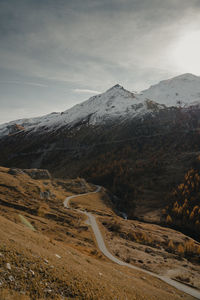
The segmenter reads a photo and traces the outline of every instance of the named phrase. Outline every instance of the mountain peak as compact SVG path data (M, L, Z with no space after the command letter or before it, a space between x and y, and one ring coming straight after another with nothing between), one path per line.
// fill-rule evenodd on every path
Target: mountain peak
M171 79L172 80L178 79L189 80L200 80L200 77L191 73L185 73L180 75L179 75Z
M117 84L112 87L113 88L124 88L119 84Z
M117 84L113 86L106 91L107 92L118 90L126 90L123 88L124 87L119 84Z
M125 99L126 98L135 98L135 94L127 90L122 86L118 84L115 85L102 94L98 95L101 97L102 96L107 98L105 99L116 97L120 97Z
M153 85L148 89L142 92L142 95L155 101L161 104L164 104L168 106L187 106L192 104L196 102L200 102L200 77L190 73L186 73L181 75L162 81L157 84Z

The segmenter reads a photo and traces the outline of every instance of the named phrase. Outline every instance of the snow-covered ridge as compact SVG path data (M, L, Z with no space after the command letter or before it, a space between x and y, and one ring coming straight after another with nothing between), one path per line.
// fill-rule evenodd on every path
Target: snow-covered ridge
M146 98L152 99L157 102L163 104L167 106L188 106L192 105L196 103L200 103L200 77L189 73L188 73L172 78L173 79L164 80L157 84L152 86L148 89L143 91L140 95Z
M67 123L70 124L76 123L85 119L90 116L89 124L92 125L116 118L121 118L134 116L143 114L147 112L148 110L145 99L142 99L133 93L126 90L121 86L117 84L102 94L97 95L92 97L88 100L82 103L77 105L66 111L63 114Z
M78 123L87 121L89 125L94 125L100 123L104 123L110 120L117 119L125 119L140 116L140 117L148 112L152 112L156 110L164 108L164 106L154 103L154 105L150 105L150 101L141 98L137 95L126 90L121 85L116 85L104 93L92 97L88 100L80 104L75 105L74 107L61 113L53 113L40 117L29 119L23 119L14 121L1 125L0 126L0 136L11 134L14 134L19 131L28 130L38 130L42 131L43 129L48 130L54 130L64 126L72 126Z
M101 124L114 119L123 120L132 119L137 117L141 118L148 113L152 113L170 106L189 106L197 104L200 104L200 77L190 74L183 74L183 75L170 79L162 81L159 83L140 93L133 93L124 89L121 85L115 85L104 93L92 97L86 101L76 105L73 107L61 113L53 113L40 117L29 119L21 119L0 125L0 137L5 135L12 134L21 131L28 131L32 130L41 132L46 131L52 131L64 126L72 127L76 124L85 122L90 125Z

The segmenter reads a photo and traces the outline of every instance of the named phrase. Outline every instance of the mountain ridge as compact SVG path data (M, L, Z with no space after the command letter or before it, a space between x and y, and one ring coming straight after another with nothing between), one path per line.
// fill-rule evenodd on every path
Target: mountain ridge
M72 127L78 123L88 123L89 125L93 125L101 123L105 123L114 119L130 119L136 117L141 117L147 113L151 113L155 110L155 106L160 109L164 108L164 106L150 101L155 105L148 105L150 100L144 99L140 99L140 97L117 84L102 94L96 95L81 103L74 106L66 111L59 113L53 113L43 116L30 119L21 119L0 125L0 137L6 135L16 133L16 125L21 126L28 130L41 130L45 128L49 130L66 126Z
M59 113L54 112L40 117L20 119L5 123L0 125L0 137L18 132L22 130L34 131L47 130L49 131L58 129L64 126L72 127L78 124L87 124L92 126L112 121L115 119L122 120L137 118L142 118L148 114L152 114L167 107L187 107L197 105L200 103L200 77L192 74L186 73L170 79L161 81L157 84L150 86L150 88L139 93L134 93L127 90L118 84L115 85L103 93L93 96L87 100L74 106L69 109Z

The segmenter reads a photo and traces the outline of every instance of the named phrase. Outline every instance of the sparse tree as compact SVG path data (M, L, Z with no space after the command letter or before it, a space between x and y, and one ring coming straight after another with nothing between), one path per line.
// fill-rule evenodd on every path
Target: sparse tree
M168 215L166 219L166 223L169 224L173 223L172 222L172 219L170 215Z
M180 256L184 256L185 249L184 248L182 244L179 244L177 248L177 251Z

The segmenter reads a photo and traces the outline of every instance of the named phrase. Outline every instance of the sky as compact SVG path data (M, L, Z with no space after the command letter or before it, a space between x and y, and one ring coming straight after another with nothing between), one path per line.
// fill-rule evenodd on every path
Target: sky
M140 91L164 79L170 78L183 73L192 73L200 76L200 0L194 0L56 0L0 0L0 124L15 119L38 116L56 111L63 111L95 94L103 92L118 83L130 91Z

